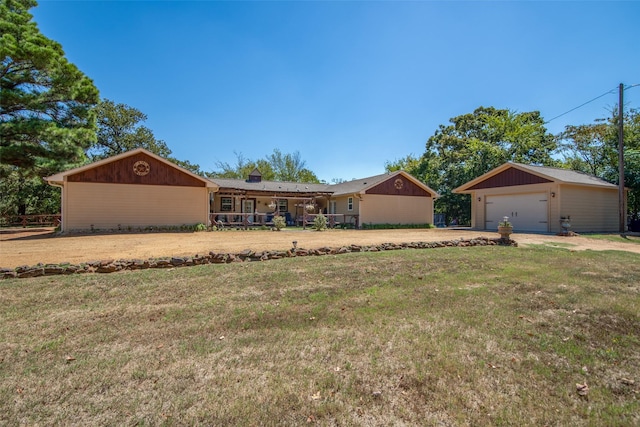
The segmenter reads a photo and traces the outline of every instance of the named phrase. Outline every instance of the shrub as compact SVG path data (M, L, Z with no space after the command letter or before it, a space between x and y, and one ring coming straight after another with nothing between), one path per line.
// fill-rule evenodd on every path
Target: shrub
M313 228L318 231L322 231L327 229L327 220L325 216L321 213L314 218L314 223Z
M273 220L274 228L278 231L286 227L286 221L284 217L279 215L278 215L273 218Z
M193 230L196 232L206 231L207 230L207 226L206 225L202 223L199 223L194 225Z

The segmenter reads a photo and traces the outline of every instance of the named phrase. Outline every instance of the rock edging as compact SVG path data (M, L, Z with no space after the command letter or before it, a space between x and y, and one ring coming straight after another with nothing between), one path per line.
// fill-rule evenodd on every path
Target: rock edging
M14 269L0 268L0 277L4 279L92 273L108 273L155 268L172 268L211 264L222 264L236 262L259 261L265 261L290 257L332 255L359 252L375 252L405 249L424 249L448 247L492 246L497 245L517 247L517 242L510 239L479 237L476 238L429 242L389 243L367 246L353 244L339 247L323 247L315 249L294 248L287 250L254 251L249 249L244 250L238 253L219 253L211 252L207 255L198 255L183 257L169 257L143 260L139 259L102 260L76 264L65 263L57 264L39 264L32 266L20 266Z

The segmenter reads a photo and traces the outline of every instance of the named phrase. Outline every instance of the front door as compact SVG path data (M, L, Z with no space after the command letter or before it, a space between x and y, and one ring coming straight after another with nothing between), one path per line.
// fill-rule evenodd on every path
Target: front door
M255 209L255 200L253 199L247 199L243 200L242 212L245 213L254 213ZM253 215L249 215L247 218L249 223L253 223L255 219Z

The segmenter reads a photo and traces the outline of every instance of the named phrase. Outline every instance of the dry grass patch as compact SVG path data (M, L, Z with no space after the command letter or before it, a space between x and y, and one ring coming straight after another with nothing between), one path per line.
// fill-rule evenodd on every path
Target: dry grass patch
M640 267L635 254L576 252L545 248L522 249L493 247L379 252L164 270L2 281L0 297L0 424L126 424L297 425L309 422L324 425L527 425L636 425L640 422L638 397L640 364ZM576 392L576 384L588 383L589 393L582 397Z

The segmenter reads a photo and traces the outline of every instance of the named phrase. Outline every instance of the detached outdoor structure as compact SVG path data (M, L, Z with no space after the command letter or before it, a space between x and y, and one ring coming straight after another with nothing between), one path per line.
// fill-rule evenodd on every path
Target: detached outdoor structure
M264 181L259 171L255 170L245 179L208 179L194 174L144 149L137 149L106 159L45 178L49 184L62 188L62 231L101 230L121 230L202 224L241 227L272 225L274 216L282 215L289 225L309 226L320 212L327 217L329 226L347 226L357 228L370 224L433 224L433 200L439 195L404 170L332 185L288 182Z
M618 232L618 187L591 175L570 170L508 162L469 182L453 190L454 193L471 194L471 210L472 228L488 230L496 230L499 222L506 215L516 231L545 232L557 233L563 231L561 223L570 224L570 230L577 232Z

